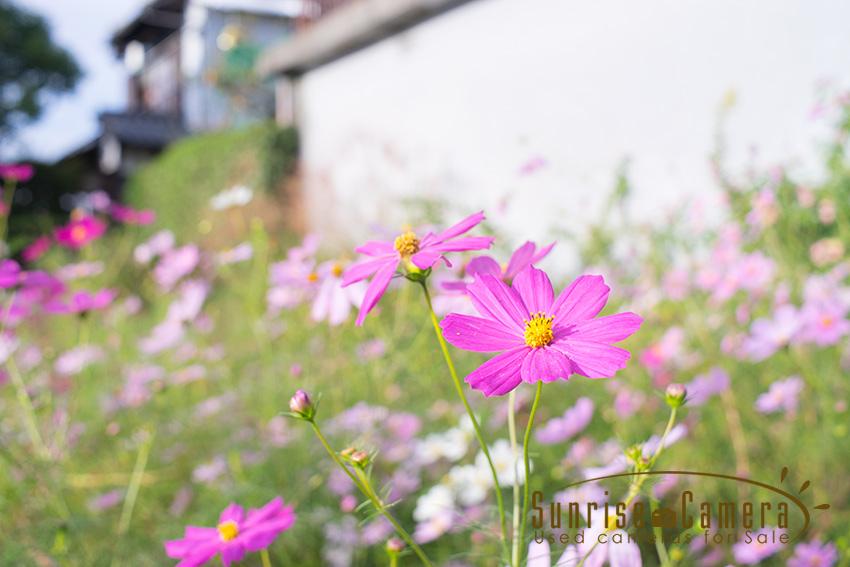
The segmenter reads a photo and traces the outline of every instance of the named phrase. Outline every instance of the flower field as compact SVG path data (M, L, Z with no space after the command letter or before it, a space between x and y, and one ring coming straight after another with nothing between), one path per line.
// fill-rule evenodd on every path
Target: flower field
M150 210L136 210L94 193L81 200L64 223L13 250L0 266L3 328L0 349L0 565L533 565L766 565L813 566L850 565L850 408L850 259L850 104L845 96L827 114L839 124L824 155L825 178L814 184L778 167L734 180L718 174L725 207L709 222L693 206L652 227L604 219L579 242L507 242L483 212L452 210L436 218L415 218L344 250L325 246L317 234L297 238L269 229L254 212L270 202L245 185L222 190L202 209L204 233L183 241ZM583 266L567 279L549 254L553 248L578 246ZM25 166L3 166L5 218L13 191L33 173ZM677 517L678 526L655 521L663 512ZM737 522L722 524L732 509Z

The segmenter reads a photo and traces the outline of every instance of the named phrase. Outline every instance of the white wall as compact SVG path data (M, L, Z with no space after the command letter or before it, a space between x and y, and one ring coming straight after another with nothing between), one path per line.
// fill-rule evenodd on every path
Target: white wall
M634 213L644 219L688 195L710 195L715 186L707 158L712 150L718 105L731 88L738 97L727 129L733 166L742 170L756 145L761 164L791 161L803 166L815 163L815 141L825 139L829 129L810 118L819 80L828 79L847 86L850 72L850 2L818 0L657 0L637 2L633 0L477 0L392 38L307 73L299 82L297 96L310 220L315 229L359 239L371 222L397 226L405 221L399 198L420 195L443 196L461 212L482 208L515 238L551 238L553 226L572 230L584 224L612 186L616 168L625 156L631 158L631 176L638 193ZM533 156L542 156L549 164L532 176L519 176L519 167Z

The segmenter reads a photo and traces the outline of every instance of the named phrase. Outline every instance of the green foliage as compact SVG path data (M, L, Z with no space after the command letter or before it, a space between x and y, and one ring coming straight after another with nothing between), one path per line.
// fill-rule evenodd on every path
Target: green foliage
M264 123L241 129L227 130L188 137L173 144L158 158L135 173L128 181L124 196L131 206L155 209L159 217L159 224L172 228L178 235L196 235L199 221L212 196L237 184L244 184L256 190L271 192L284 177L293 172L297 155L297 133L292 129L280 129L272 123Z
M46 95L59 94L73 89L81 75L80 69L70 54L64 49L54 44L45 21L42 17L19 8L4 0L0 0L0 139L11 133L14 129L39 117L42 113Z

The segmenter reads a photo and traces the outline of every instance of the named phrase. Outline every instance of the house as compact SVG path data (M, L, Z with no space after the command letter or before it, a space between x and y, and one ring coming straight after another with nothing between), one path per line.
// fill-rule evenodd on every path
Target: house
M301 185L310 228L345 239L360 239L376 221L395 228L410 220L410 203L427 198L451 204L453 216L481 209L508 236L548 241L556 235L578 235L603 214L623 162L633 190L631 220L655 220L686 199L702 199L709 217L719 196L710 157L716 149L720 112L729 166L740 172L758 147L760 161L817 165L817 142L824 134L823 126L810 118L821 79L850 84L850 37L842 23L850 20L850 4L831 4L815 10L804 0L776 0L769 5L723 0L705 3L555 0L313 0L315 20L298 27L290 39L268 48L258 60L259 73L276 79L284 104L295 103L281 118L294 121L299 131Z
M127 73L127 108L121 111L100 113L100 132L97 137L61 160L74 162L83 173L80 183L83 191L102 189L117 197L128 175L160 152L170 143L188 134L236 126L275 116L275 99L272 82L261 79L254 70L257 57L265 47L289 37L301 10L298 0L151 0L134 18L112 36L111 44L116 56L123 60Z

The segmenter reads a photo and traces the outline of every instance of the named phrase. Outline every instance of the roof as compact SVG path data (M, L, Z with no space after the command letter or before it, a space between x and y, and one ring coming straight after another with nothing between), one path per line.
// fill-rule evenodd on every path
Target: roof
M144 6L134 19L113 34L111 41L113 48L120 54L124 47L132 41L139 41L145 44L153 44L157 43L181 27L183 23L183 14L188 0L153 0Z
M369 46L472 0L353 0L335 8L295 35L266 49L258 60L257 71L264 76L279 74L297 75Z
M103 135L113 134L122 144L149 149L159 149L186 135L186 131L180 118L174 115L145 112L107 112L99 115Z

